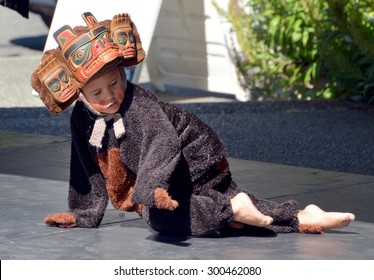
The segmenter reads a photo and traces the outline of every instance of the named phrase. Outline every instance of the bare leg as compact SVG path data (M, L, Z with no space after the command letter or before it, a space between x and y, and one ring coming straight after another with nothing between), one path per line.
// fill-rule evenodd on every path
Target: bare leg
M300 226L307 226L318 227L322 229L336 229L343 228L349 225L355 218L354 214L350 213L336 212L326 212L322 210L322 209L315 205L308 205L306 208L298 213L298 217Z
M237 195L231 199L231 205L233 210L234 216L234 221L237 222L254 226L265 227L269 225L273 222L273 218L269 216L264 215L260 212L257 209L252 202L248 195L242 192Z

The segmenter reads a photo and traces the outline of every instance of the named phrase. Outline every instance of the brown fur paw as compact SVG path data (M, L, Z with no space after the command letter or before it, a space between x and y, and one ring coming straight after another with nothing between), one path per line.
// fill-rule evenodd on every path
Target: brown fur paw
M298 228L299 232L302 233L315 234L319 234L323 233L323 232L322 228L317 226L303 225L299 225Z
M172 199L171 198L165 189L160 188L156 188L154 191L154 196L156 207L160 209L172 210L176 209L179 205L177 201Z
M56 214L48 215L44 220L47 225L54 226L63 227L68 228L75 227L77 223L76 217L73 214L69 213L58 213Z
M142 212L143 208L143 205L141 204L137 204L135 205L136 207L136 211L138 214L138 215L142 217L143 216Z

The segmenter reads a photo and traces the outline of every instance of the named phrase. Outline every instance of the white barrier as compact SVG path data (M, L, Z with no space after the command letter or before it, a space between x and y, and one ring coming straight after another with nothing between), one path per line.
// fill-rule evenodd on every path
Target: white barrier
M99 21L112 18L114 14L125 12L129 13L137 26L146 55L145 61L136 68L132 81L138 82L139 74L144 63L146 63L150 82L155 85L158 89L163 90L169 85L198 89L235 95L238 100L247 101L247 95L241 88L237 79L235 67L231 59L224 39L227 26L222 20L213 6L211 0L106 0L102 1L84 0L60 0L57 4L54 16L44 50L58 47L52 35L57 29L66 24L71 26L84 25L81 14L88 11L92 13ZM219 2L224 8L228 0L224 0Z

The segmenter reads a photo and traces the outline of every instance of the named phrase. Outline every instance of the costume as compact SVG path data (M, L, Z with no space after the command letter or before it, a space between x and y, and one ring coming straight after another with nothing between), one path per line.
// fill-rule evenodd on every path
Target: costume
M103 216L109 198L117 209L129 211L138 211L155 230L171 234L206 235L229 225L233 217L229 199L242 191L232 180L225 157L225 147L214 131L189 112L159 101L151 92L128 82L125 99L119 111L126 132L119 137L115 135L114 119L109 119L106 124L106 130L99 146L91 145L90 141L98 115L85 101L77 101L71 116L72 140L72 149L69 206L78 221L78 226L89 227L97 227ZM298 228L295 216L297 209L295 202L290 202L281 206L277 204L256 199L255 203L264 211L268 210L276 220L272 228L275 232L294 231ZM165 196L159 202L157 196L158 191Z
M73 89L61 96L67 98L59 102L61 95L48 94L53 96L52 103L59 106L50 106L49 98L46 104L52 113L62 110L71 104L71 100L77 100L71 116L71 133L72 137L69 193L68 200L70 213L61 213L48 216L45 221L50 225L89 227L99 227L109 200L116 209L138 212L153 229L163 233L202 236L228 228L234 220L230 199L240 192L246 192L235 184L232 179L225 153L225 145L211 128L189 112L158 100L152 92L126 81L124 71L122 77L126 88L124 101L117 113L107 115L97 112L86 100L80 89L89 80L110 68L126 65L131 60L137 63L144 58L144 52L139 59L140 47L132 47L137 52L130 52L130 60L126 59L125 51L117 52L115 44L109 44L106 49L110 49L112 54L108 62L94 65L97 69L88 68L82 69L77 60L73 61L70 57L78 57L73 53L79 50L88 57L94 57L87 50L87 46L74 48L76 34L69 28L63 27L55 37L62 47L54 52L63 54L62 58L54 55L54 62L58 61L47 74L38 69L34 72L32 80L37 85L49 84L51 74L55 79L56 73L68 73ZM272 217L274 221L267 229L276 233L299 231L297 216L297 202L291 201L281 204L257 198L247 192L255 206L261 212ZM109 30L97 27L98 23L90 13L86 18L86 23L92 28L82 35L92 34L87 41L92 46L109 34L120 37L113 26L113 19ZM95 38L93 29L106 33ZM254 229L243 225L242 232ZM139 46L140 39L137 34L137 42ZM40 94L42 99L46 100L45 95ZM45 63L40 68L45 69ZM66 96L74 97L69 100Z

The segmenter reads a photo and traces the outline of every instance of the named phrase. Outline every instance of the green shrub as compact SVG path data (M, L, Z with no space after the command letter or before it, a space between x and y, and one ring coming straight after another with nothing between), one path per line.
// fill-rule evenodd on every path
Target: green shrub
M290 99L305 99L358 98L370 101L374 99L374 0L285 0L281 1L273 0L238 0L230 2L227 12L215 3L216 7L229 21L236 36L240 48L236 48L234 43L232 48L236 63L242 87L252 93L253 99L275 98Z

